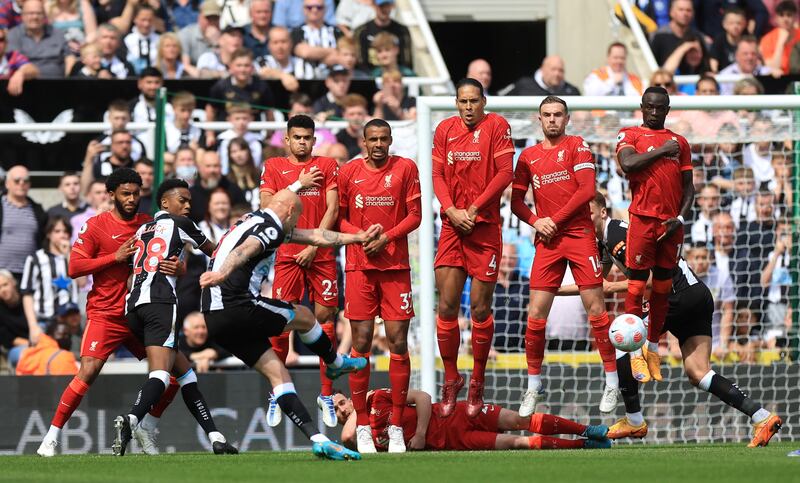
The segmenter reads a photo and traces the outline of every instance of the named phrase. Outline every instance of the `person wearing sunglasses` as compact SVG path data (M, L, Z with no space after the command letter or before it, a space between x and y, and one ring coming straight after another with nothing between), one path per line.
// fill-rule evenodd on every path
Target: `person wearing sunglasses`
M304 3L302 0L275 0L273 9L272 25L285 27L291 30L301 26L306 22ZM336 25L334 0L318 0L325 5L324 14L324 20L327 25Z
M39 71L37 67L29 61L27 57L18 51L7 49L7 37L8 31L4 28L0 27L0 79L8 79L7 91L10 95L15 96L22 94L24 82L27 80L39 77Z
M21 281L25 260L37 250L43 237L47 216L41 205L32 200L28 195L31 186L29 173L26 167L17 164L8 170L5 180L5 191L0 198L0 269L5 269L13 274L18 283Z

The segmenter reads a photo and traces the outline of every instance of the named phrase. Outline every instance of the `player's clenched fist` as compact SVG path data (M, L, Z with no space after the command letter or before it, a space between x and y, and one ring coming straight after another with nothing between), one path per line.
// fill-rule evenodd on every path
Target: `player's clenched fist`
M475 225L474 221L467 211L462 209L458 209L454 207L450 207L445 213L455 228L464 234L470 234Z
M675 139L670 139L665 142L660 148L665 156L669 157L673 157L677 158L680 152L680 144Z
M125 241L117 250L114 255L117 262L124 262L135 253L137 249L135 246L136 236L134 235Z

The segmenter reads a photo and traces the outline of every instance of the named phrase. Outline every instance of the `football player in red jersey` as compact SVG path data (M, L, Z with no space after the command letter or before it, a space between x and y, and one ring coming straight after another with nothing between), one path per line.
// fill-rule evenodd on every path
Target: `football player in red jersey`
M585 425L553 415L540 413L524 417L515 412L493 404L485 404L476 417L466 417L467 404L459 401L451 417L441 417L443 403L432 404L430 395L422 391L412 390L408 393L402 420L408 447L415 450L500 450L523 449L533 450L546 449L590 449L611 448L611 443L607 436L609 429L606 425ZM392 390L378 389L369 393L368 402L370 411L369 424L378 447L385 451L391 443L388 433L389 421L394 415ZM346 446L354 447L356 440L356 417L352 401L339 392L334 396L338 421L343 426L341 440ZM583 436L579 439L565 439L550 437L555 434L569 434ZM506 431L526 431L538 434L533 436L514 434L505 434Z
M513 179L512 165L514 152L509 124L501 115L484 112L486 101L482 86L476 79L466 78L457 83L456 107L460 115L443 120L436 128L433 144L433 189L441 205L442 228L435 262L435 275L439 298L437 316L437 339L445 371L445 381L442 391L443 415L448 415L454 410L457 397L465 382L457 367L460 338L458 323L461 296L467 276L472 277L470 293L470 313L472 321L472 347L474 366L469 388L467 414L476 416L483 406L484 373L494 333L494 323L491 308L502 248L500 200L503 191Z
M93 274L93 285L87 299L87 321L81 346L81 363L79 371L62 394L50 427L37 452L40 456L54 456L61 430L81 401L83 397L102 369L106 360L121 344L141 360L146 354L144 346L130 331L124 312L129 270L128 260L135 252L135 234L139 227L152 219L149 215L137 213L142 179L133 169L123 168L113 172L106 180L106 187L113 201L113 209L89 219L82 228L73 246L69 264L69 276L73 278ZM174 396L178 388L178 384L171 384L170 389L163 394L157 410L159 415ZM175 260L161 260L159 270L168 275L176 275L179 263Z
M680 257L684 234L683 225L690 212L694 198L694 190L690 147L685 138L663 127L670 108L668 91L660 87L650 87L643 94L641 104L643 126L620 129L617 140L617 161L630 183L632 194L626 256L630 274L625 306L625 312L642 316L642 302L646 284L652 270L648 339L643 356L632 357L631 364L634 375L639 381L662 380L658 350L658 341L667 316L668 300L672 286L672 274Z
M333 229L338 217L337 162L332 158L313 155L315 125L313 119L304 115L296 115L288 120L285 140L289 153L287 157L268 158L262 172L260 199L262 209L267 207L274 194L283 189L293 186L304 206L296 227L306 229ZM315 316L326 334L336 348L336 339L334 321L338 307L337 267L333 249L293 243L285 243L278 248L276 254L273 296L278 299L299 304L308 288L309 298L315 305ZM316 401L322 412L322 420L328 427L336 427L336 421L332 398L332 381L325 376L325 364L320 360L321 393ZM290 331L270 339L276 354L285 363L288 354ZM268 423L273 426L280 422L280 407L272 396L267 414Z
M342 167L339 176L340 198L340 226L343 233L360 233L377 223L386 229L378 238L364 245L348 245L346 257L346 296L345 315L350 321L354 357L368 357L372 344L375 317L380 316L384 321L390 352L389 374L394 408L387 431L390 439L389 452L405 452L402 420L410 378L410 363L407 348L407 338L410 321L414 314L412 297L407 235L419 226L421 219L421 205L418 169L412 160L388 154L392 139L390 125L382 119L373 119L366 124L363 130L366 158L353 160ZM367 405L370 369L368 364L365 368L350 375L350 383L357 420L357 446L360 453L372 453L376 451L369 425L370 414Z
M595 194L595 162L588 145L581 137L565 135L569 114L566 102L556 96L548 96L540 103L539 116L544 136L542 142L523 151L517 163L512 194L512 210L515 215L536 229L536 251L530 277L530 299L525 339L528 370L528 387L523 397L519 414L526 416L532 415L545 394L540 376L545 346L545 325L555 296L560 286L568 264L575 278L604 366L606 385L600 404L601 412L612 412L619 400L619 382L616 369L615 350L608 337L610 322L605 307L602 288L602 271L588 204ZM536 209L535 215L523 200L531 185Z

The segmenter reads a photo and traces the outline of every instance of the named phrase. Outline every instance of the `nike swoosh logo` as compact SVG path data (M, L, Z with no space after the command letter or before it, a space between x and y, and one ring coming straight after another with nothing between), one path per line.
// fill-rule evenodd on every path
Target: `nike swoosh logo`
M487 270L486 275L487 276L492 276L497 272L488 272Z
M358 184L364 181L365 181L365 179L361 179L359 180L354 180L354 184Z
M332 300L336 297L323 297L323 301L327 301Z
M542 158L538 158L536 159L535 159L530 162L531 164L532 165L539 161Z
M294 170L289 170L285 171L281 171L281 174L284 175L292 172Z
M457 137L452 137L448 138L448 142L452 141L459 138L461 136L455 136Z
M644 134L645 137L652 137L655 135L653 134Z
M117 234L119 235L112 235L112 239L116 239L115 240L121 236L123 235L121 234Z

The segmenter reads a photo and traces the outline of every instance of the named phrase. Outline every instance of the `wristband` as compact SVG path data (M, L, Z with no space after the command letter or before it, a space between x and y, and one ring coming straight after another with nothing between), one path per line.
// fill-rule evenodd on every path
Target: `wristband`
M295 193L296 193L303 188L299 180L291 184L288 188L291 191Z
M685 220L683 216L682 215L678 215L676 218L680 221L682 225L685 225Z

